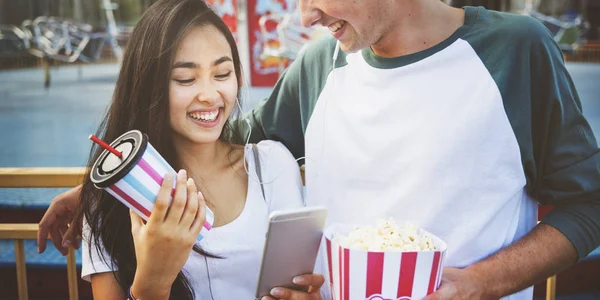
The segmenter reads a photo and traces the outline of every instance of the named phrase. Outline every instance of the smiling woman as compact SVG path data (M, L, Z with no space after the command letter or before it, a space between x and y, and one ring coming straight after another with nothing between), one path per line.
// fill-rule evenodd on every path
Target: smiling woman
M202 0L160 0L147 10L133 32L123 62L110 108L96 135L109 142L126 131L137 129L147 134L150 142L172 167L180 170L176 178L166 176L147 224L107 193L97 189L88 178L82 186L80 213L84 218L82 278L92 282L94 299L122 299L128 294L130 298L219 299L252 299L255 291L269 213L274 210L302 206L301 177L294 158L282 144L265 140L256 145L239 146L234 143L241 141L229 121L239 103L238 93L241 75L240 59L232 34L223 22ZM213 228L199 243L196 238L205 218L206 205L215 213ZM90 165L95 161L102 149L94 148L90 160ZM309 293L295 292L289 297L312 297ZM260 173L265 177L277 179L261 185ZM312 294L319 294L320 285L309 289ZM170 195L175 183L175 194Z
M184 37L175 56L169 88L171 123L174 134L174 139L190 139L194 142L208 142L216 140L220 135L221 130L235 106L238 88L238 80L234 70L235 65L232 58L231 48L227 40L217 28L211 25L192 28ZM205 130L198 130L197 126L201 127ZM190 103L190 99L196 100Z

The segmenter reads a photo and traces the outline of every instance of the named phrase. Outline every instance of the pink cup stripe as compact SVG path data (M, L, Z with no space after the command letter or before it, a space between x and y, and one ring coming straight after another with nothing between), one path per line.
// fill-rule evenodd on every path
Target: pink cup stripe
M157 173L155 169L142 158L138 161L138 166L144 170L159 186L162 186L162 183L164 179L161 175ZM171 197L173 197L175 193L174 187L171 191Z
M367 283L365 298L375 294L382 294L382 287L383 273L385 252L369 252L367 258Z
M416 265L417 256L417 252L407 252L402 254L401 261L399 282L399 286L398 291L397 298L403 297L411 297L412 295L414 277Z
M121 197L131 205L134 207L148 218L149 218L151 213L143 206L124 192L118 187L115 185L113 185L108 188L110 189L115 193Z
M428 295L433 293L437 287L437 285L436 287L437 281L438 267L440 263L440 252L435 252L434 255L431 273L428 290L427 293Z
M344 288L343 286L344 292L344 300L349 300L350 298L350 286L349 282L350 272L350 251L349 249L345 249L343 250L344 254Z
M328 261L329 279L331 284L333 284L332 265L332 258L331 245L331 241L328 239L326 239L327 257Z
M154 180L157 184L162 185L163 177L156 172L142 157L137 164Z
M207 221L206 220L203 227L208 230L211 230L212 229L212 225Z

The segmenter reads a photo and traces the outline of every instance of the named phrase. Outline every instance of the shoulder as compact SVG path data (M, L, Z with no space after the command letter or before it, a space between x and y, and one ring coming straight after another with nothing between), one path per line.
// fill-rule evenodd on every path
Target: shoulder
M271 140L263 140L256 145L260 159L270 164L287 163L296 161L290 151L280 142Z
M302 181L299 167L290 151L280 142L270 140L260 141L257 145L262 175L263 184L265 188L265 195L269 211L280 209L302 206L304 204L302 193Z
M468 10L478 10L474 14L473 26L465 38L475 41L481 40L486 41L489 47L499 46L503 43L517 49L523 46L536 47L542 45L546 46L555 44L554 39L549 29L539 21L529 16L524 15L487 10L483 8L472 8L465 8Z
M291 176L296 177L300 176L300 171L298 163L290 151L280 142L271 140L265 140L256 144L258 152L260 166L263 173L263 178L279 178L280 176L287 177ZM249 152L253 155L253 152Z

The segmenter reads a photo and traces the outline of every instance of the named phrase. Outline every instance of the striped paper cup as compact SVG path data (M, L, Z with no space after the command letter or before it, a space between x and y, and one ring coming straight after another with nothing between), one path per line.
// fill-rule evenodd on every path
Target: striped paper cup
M333 299L338 300L353 300L357 299L364 300L419 300L437 290L440 284L444 258L447 246L442 240L428 233L432 238L436 251L401 252L397 251L377 252L345 248L331 241L335 233L346 234L353 230L356 226L344 224L332 224L325 232L330 283L332 287ZM418 234L426 232L418 228Z
M137 130L132 130L122 135L109 145L122 153L122 159L109 151L105 150L95 162L90 173L91 180L97 188L105 190L118 200L134 211L144 219L148 220L153 208L157 195L166 173L170 173L176 176L176 172L154 148L148 141L148 136ZM214 213L206 206L206 221L197 239L201 240L206 233L211 229L214 221ZM175 191L175 184L170 194L173 196Z

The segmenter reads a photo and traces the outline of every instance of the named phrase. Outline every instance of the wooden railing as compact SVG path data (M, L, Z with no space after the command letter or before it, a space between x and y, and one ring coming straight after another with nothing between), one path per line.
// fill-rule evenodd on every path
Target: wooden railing
M85 172L85 168L0 168L0 188L39 188L43 187L48 188L73 187L77 185L81 182ZM38 224L0 224L0 239L5 239L14 240L14 245L18 294L20 300L27 300L28 296L24 240L37 238ZM75 253L73 248L69 248L67 256L67 275L69 295L70 300L78 300L77 275Z
M32 187L37 188L50 188L73 187L81 183L86 169L82 167L66 167L64 168L0 168L0 188L28 188Z
M0 168L0 188L37 187L55 188L62 187L73 187L79 184L82 180L85 173L85 168ZM0 239L13 239L15 242L15 256L17 271L17 277L19 296L19 300L24 300L28 299L27 291L26 272L23 239L35 239L37 236L38 224L0 224ZM69 299L73 300L78 299L77 284L77 276L74 251L73 248L69 248L67 259L67 263L69 294ZM556 293L556 275L547 279L546 286L546 300L554 300ZM301 167L302 180L304 184L304 167Z
M26 271L26 266L24 246L24 240L29 239L37 239L38 224L0 224L0 239L9 239L14 240L14 246L16 266L17 284L19 300L24 300L28 299L28 295ZM73 248L69 248L68 253L66 258L67 262L67 275L69 291L69 299L74 300L78 299L76 262L75 257L75 253Z

